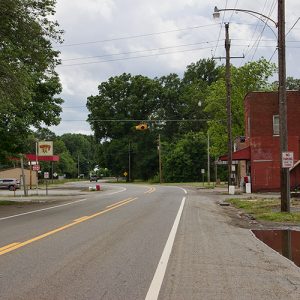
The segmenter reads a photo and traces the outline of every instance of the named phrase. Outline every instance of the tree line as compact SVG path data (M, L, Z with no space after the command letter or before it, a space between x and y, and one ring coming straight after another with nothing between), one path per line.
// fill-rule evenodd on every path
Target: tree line
M0 6L0 163L2 168L12 164L9 158L17 156L21 153L34 153L35 140L54 140L54 153L60 155L60 162L55 165L56 172L72 177L93 172L105 173L116 176L122 176L130 170L131 179L158 180L158 140L160 136L163 175L164 181L192 181L201 179L200 170L207 167L207 139L210 135L210 153L212 161L227 151L226 101L225 72L224 65L218 65L215 60L203 58L187 66L182 77L173 73L157 78L125 73L110 78L98 86L98 93L87 98L87 107L89 111L88 119L94 135L90 136L68 133L58 137L46 128L59 124L63 100L58 96L62 88L55 67L60 64L59 53L53 49L52 43L63 43L63 33L54 17L56 0L1 0ZM243 100L245 95L251 91L277 90L278 82L269 83L276 70L275 65L263 59L247 63L239 67L231 66L232 77L232 125L233 137L244 135L244 115ZM300 89L300 80L288 76L287 87L291 89ZM142 123L147 125L147 130L136 130L136 126Z

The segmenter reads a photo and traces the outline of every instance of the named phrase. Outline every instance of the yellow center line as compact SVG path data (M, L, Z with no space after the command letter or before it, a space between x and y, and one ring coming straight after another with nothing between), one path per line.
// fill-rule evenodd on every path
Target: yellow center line
M155 190L156 192L156 188L155 187L151 187L150 189L143 193L147 194L148 193L149 194L154 192Z
M45 233L23 242L16 242L5 246L1 248L0 249L0 256L7 253L20 248L37 241L42 239L59 232L74 226L83 222L101 215L112 210L127 204L139 198L130 198L119 202L114 205L114 206L107 208L104 210L89 216L85 216L77 219L70 223Z
M8 249L20 243L12 243L10 244L9 244L1 248L0 247L0 252L4 250Z
M126 199L125 199L116 203L111 204L111 205L105 207L108 208L113 207L119 204L127 201L132 199L133 198L128 198Z

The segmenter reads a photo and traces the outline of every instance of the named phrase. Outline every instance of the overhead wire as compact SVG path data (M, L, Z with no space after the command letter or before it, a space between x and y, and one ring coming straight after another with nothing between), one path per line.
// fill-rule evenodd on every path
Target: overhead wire
M83 60L95 58L109 57L110 56L123 55L134 54L146 52L163 50L175 48L185 47L199 45L204 44L208 44L216 42L216 40L214 41L210 41L194 43L184 44L172 46L162 47L155 48L149 49L140 50L124 52L107 54L93 56L81 57L75 58L63 59L60 61L64 62L66 61Z
M260 34L260 35L254 45L256 44L256 47L251 59L251 61L253 61L257 51L259 43L260 43L260 39L261 39L267 25L267 19L266 21L262 20L263 23L264 21L264 26ZM272 4L268 15L266 16L270 17L273 12L275 8L276 0L273 0L273 4Z
M218 26L220 24L215 24L211 24L201 25L182 28L171 30L156 32L143 34L135 35L131 35L123 37L119 37L108 39L84 42L68 44L58 45L55 46L58 48L69 47L86 45L99 43L103 43L121 40L133 39L151 36L164 34L183 31L196 29L214 26Z
M222 30L222 26L224 22L225 14L226 13L225 11L222 18L222 22L220 24L220 28L218 36L218 40L217 38L218 41L215 48L213 56L214 57L216 56L216 52L218 47L219 47L219 43ZM225 9L226 9L228 4L228 0L226 0Z
M103 60L88 62L77 63L71 64L65 64L59 65L56 67L66 67L82 65L96 64L109 62L120 61L130 60L135 59L151 57L166 55L173 54L188 52L203 50L207 49L211 49L211 46L207 46L209 47L200 47L198 48L181 50L169 52L159 53L143 55L138 56L134 56L122 58L118 58Z

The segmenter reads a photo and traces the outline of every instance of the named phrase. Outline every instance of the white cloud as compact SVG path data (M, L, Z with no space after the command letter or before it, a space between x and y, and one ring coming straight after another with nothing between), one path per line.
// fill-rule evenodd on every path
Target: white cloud
M172 72L182 75L187 65L200 59L211 57L213 53L217 56L224 56L224 26L220 27L212 18L213 9L215 5L223 9L228 2L227 8L232 8L251 9L267 15L276 20L277 16L277 2L272 0L249 1L243 0L218 0L214 1L184 0L142 0L138 1L134 0L57 0L57 18L61 26L65 31L65 44L59 48L64 65L57 68L63 85L63 91L62 96L65 100L64 107L73 107L72 111L65 109L62 115L63 122L53 130L59 134L66 132L90 132L89 125L83 121L71 122L66 120L71 119L86 120L88 112L84 106L88 96L96 94L98 85L112 76L116 76L126 72L134 75L139 74L151 77L166 75ZM238 66L252 59L257 59L264 55L269 60L276 47L275 37L268 27L263 31L259 47L253 46L254 42L259 39L264 24L249 14L227 12L221 14L221 21L230 22L230 36L232 40L231 53L237 56L247 53L245 60L236 59L231 61ZM300 21L288 36L287 51L287 75L300 78L299 69L295 63L298 59L299 54L296 47L300 44L295 42L300 39ZM299 17L300 7L300 2L295 0L286 1L286 10L287 32ZM145 50L177 46L186 44L196 44L188 46L146 52ZM66 60L81 57L94 57L89 59L75 60ZM68 46L75 43L96 42L88 44ZM136 52L131 54L109 55L123 52ZM195 26L199 28L185 30L181 29ZM171 53L164 55L154 55L163 52ZM132 57L153 55L137 59ZM135 38L125 38L139 35L145 35ZM67 68L66 64L78 64ZM194 51L179 52L192 49L199 49ZM272 60L276 62L276 54ZM104 42L97 42L104 40L111 40ZM150 34L160 32L162 34ZM270 39L275 41L265 41Z

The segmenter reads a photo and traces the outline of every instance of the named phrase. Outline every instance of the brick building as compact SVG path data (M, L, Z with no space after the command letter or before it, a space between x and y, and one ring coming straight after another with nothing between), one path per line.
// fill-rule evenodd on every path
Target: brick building
M238 145L237 151L233 153L233 160L240 161L239 166L239 177L247 175L251 176L252 192L267 191L280 191L280 165L281 163L280 152L279 121L278 92L252 92L247 94L244 100L245 116L245 137ZM287 116L288 138L288 151L294 151L294 166L290 168L291 182L291 189L300 185L300 91L287 91ZM228 158L224 156L220 160L225 160Z

